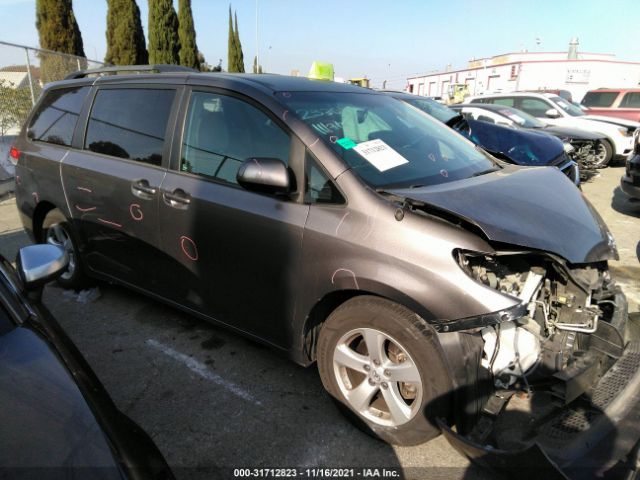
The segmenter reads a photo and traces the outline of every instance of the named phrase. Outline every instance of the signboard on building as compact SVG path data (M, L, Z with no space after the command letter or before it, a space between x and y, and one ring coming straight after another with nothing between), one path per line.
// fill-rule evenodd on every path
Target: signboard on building
M566 83L589 83L590 78L591 70L587 68L567 68Z

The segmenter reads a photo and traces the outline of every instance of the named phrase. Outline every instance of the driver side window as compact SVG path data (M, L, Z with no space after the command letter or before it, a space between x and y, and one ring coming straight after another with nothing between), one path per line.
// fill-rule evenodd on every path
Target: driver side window
M261 157L278 158L288 165L291 139L289 135L268 116L258 108L244 101L234 97L211 92L193 92L190 99L183 140L180 170L219 181L236 184L236 174L241 164L248 158L257 158Z

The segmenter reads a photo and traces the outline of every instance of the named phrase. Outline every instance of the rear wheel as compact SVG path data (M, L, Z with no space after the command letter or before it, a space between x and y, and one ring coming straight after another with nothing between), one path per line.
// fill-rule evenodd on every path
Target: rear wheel
M58 284L63 287L69 289L81 289L88 286L89 282L84 270L79 254L77 237L72 227L60 210L52 210L46 216L43 222L41 242L52 244L64 249L67 253L69 259L69 263L67 269L57 280Z
M444 395L450 387L449 375L442 358L436 334L421 317L401 306L377 297L363 296L348 301L333 312L324 324L320 334L317 353L318 368L325 388L339 403L347 415L359 428L389 443L401 445L414 445L425 442L438 435L439 431L429 420L441 415L446 416L448 412Z
M611 160L613 155L613 149L610 143L606 140L602 140L602 141L598 143L594 157L594 168L603 168L607 166Z

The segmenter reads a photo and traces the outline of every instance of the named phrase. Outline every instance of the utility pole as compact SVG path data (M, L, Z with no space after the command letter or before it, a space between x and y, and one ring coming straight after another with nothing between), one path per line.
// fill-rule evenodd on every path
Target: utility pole
M259 59L259 45L258 26L259 22L258 17L258 0L255 0L256 12L255 19L256 17L256 23L255 27L256 33L256 63L258 69L260 64Z

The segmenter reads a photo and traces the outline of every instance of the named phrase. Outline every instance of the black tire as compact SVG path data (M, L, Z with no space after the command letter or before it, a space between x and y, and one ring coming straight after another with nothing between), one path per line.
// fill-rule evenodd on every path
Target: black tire
M596 153L593 166L596 168L605 168L610 162L613 156L613 148L611 144L606 140L602 140L598 145L596 149Z
M354 424L366 432L390 444L407 446L421 444L439 435L440 431L435 425L436 417L450 417L450 402L448 397L451 387L451 381L435 331L419 316L402 306L378 297L360 296L347 301L333 312L324 324L320 332L317 350L318 369L325 389L338 403L343 411ZM380 366L375 367L372 359L367 374L334 366L334 353L338 347L344 349L346 345L359 345L358 349L363 350L364 335L354 334L356 339L351 343L346 339L359 329L366 329L362 332L379 332L386 338L381 349L387 356ZM384 381L389 371L383 367L388 364L392 369L401 363L392 363L392 347L397 354L398 348L391 345L395 342L399 345L408 366L417 368L420 378L418 394L412 399L407 400L404 395L397 397L400 388L414 388L410 383L388 380ZM353 380L351 392L359 387L379 389L363 413L352 406L343 391L346 381L345 376L363 376L362 381ZM406 407L413 412L404 423L384 425L380 422L395 423L389 407L389 413L379 413L388 405L383 394L392 395L404 402L413 402ZM377 415L381 418L374 421L371 417ZM370 358L367 348L365 357Z
M55 244L65 249L69 256L69 265L66 271L57 280L57 282L62 288L78 290L88 287L91 283L85 272L84 266L81 258L79 254L79 244L77 235L73 228L61 211L54 209L47 213L42 226L40 243L50 243Z

